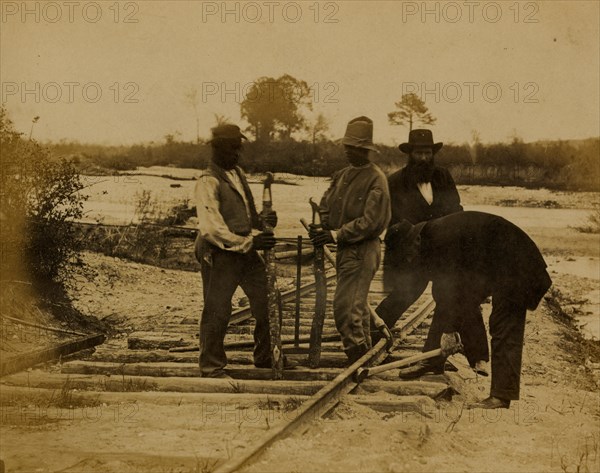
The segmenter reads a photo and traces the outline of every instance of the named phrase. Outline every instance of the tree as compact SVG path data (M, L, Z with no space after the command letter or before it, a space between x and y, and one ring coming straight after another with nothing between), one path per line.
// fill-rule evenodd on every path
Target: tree
M312 110L312 104L310 100L310 89L307 83L286 74L276 79L269 77L261 77L253 83L241 104L241 115L249 124L247 131L254 135L256 141L268 142L276 138L289 139L293 133L306 127L306 119L302 113L304 109Z
M196 88L192 88L187 92L185 94L185 98L187 103L193 107L194 112L196 120L196 144L200 144L199 116L198 112L198 108L199 102L198 92Z
M393 125L405 126L407 123L409 126L409 131L412 131L414 123L420 123L424 125L431 125L435 124L436 120L430 113L424 102L414 93L411 93L402 95L401 101L395 103L395 105L398 110L388 113L389 123Z
M230 118L220 114L216 114L216 113L212 115L214 115L216 126L220 126L231 122Z
M309 130L311 134L313 144L317 143L317 139L322 140L326 138L325 134L329 129L329 124L327 120L323 114L319 113L316 118L315 122L310 125Z

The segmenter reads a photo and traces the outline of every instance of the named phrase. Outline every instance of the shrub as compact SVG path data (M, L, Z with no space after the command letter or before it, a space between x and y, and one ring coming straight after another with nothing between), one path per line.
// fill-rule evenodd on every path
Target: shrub
M24 139L14 128L4 108L0 108L0 185L2 190L0 195L2 227L0 233L3 244L3 271L12 275L24 276L35 282L52 282L64 285L69 281L69 269L76 265L81 266L80 253L81 245L73 226L73 220L82 216L84 198L79 191L84 187L73 162L64 158L53 159L45 148L33 141Z

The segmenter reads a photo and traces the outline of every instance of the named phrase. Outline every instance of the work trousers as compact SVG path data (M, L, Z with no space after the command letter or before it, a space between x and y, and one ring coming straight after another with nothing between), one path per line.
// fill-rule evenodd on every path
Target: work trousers
M432 287L432 296L436 305L424 351L439 348L442 331L443 312L447 310L458 310L461 315L461 324L458 329L464 348L464 353L472 367L478 361L489 361L489 351L485 326L481 314L480 304L483 299L475 294L464 295L456 304L448 306L451 295L446 296L447 290L444 284L439 284L434 281ZM403 313L421 296L429 281L429 276L426 272L417 270L399 269L391 265L385 265L384 270L384 286L386 291L391 291L376 309L377 314L382 318L388 327L392 328ZM435 359L428 362L433 365L442 364L445 360Z
M220 373L228 362L224 348L224 340L232 310L232 297L237 287L241 286L249 301L252 314L256 321L254 332L254 364L270 364L270 341L268 315L266 272L264 262L254 249L245 254L222 250L207 244L197 255L200 262L203 287L204 305L200 321L199 340L199 361L201 376L214 376Z
M334 317L337 329L340 333L345 352L349 353L358 348L365 349L371 348L370 328L370 311L368 303L368 297L371 282L378 268L380 261L380 239L372 239L349 245L339 245L337 250L336 257L337 284L334 299Z

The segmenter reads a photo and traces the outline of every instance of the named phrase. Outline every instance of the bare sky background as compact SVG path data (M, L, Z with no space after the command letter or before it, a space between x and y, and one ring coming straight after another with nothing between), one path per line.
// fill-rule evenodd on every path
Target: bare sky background
M225 17L222 2L181 1L103 2L45 2L3 2L0 39L2 99L18 129L28 134L33 116L41 116L33 131L36 139L57 141L61 139L110 144L162 141L167 133L180 133L180 139L193 140L197 134L194 110L185 99L185 93L195 87L199 93L200 136L207 137L218 113L240 124L239 104L246 86L261 76L279 77L285 72L314 86L314 112L322 112L330 121L332 138L341 137L348 119L365 114L375 121L375 142L396 144L406 140L407 128L389 126L387 116L411 82L438 121L433 128L435 140L458 143L471 140L474 129L484 142L506 141L516 134L526 141L545 139L577 139L600 135L600 67L600 1L485 2L414 2L386 1L296 2L228 2ZM99 90L103 94L93 103Z

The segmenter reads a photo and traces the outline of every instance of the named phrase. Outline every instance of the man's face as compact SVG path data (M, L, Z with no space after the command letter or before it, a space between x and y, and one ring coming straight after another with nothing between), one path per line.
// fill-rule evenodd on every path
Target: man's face
M411 156L414 162L417 163L421 162L428 163L432 162L433 158L433 152L431 147L416 146L411 153Z
M233 169L238 163L241 157L242 147L241 139L221 139L213 144L213 159L216 163L218 165L224 169L229 170Z
M434 155L431 147L416 146L411 152L409 156L409 164L415 177L418 182L430 182L434 171Z
M365 164L369 162L369 150L367 149L355 147L354 146L344 145L344 149L346 157L350 164L354 166L360 166Z

